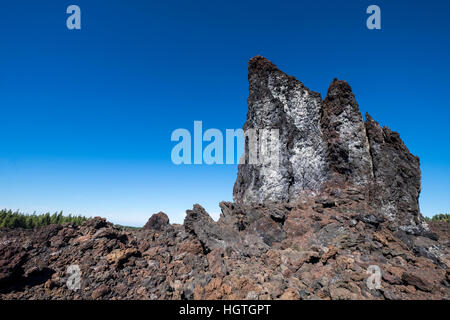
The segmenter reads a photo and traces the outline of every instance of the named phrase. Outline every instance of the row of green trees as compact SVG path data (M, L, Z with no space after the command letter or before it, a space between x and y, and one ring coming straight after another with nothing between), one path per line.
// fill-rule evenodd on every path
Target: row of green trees
M450 222L450 214L437 214L430 218L428 217L424 218L428 221L437 221Z
M89 218L81 216L71 216L73 215L64 216L62 211L57 213L52 214L48 213L39 215L35 214L24 214L17 211L13 212L12 210L0 210L0 227L13 228L21 228L30 229L34 228L48 225L53 224L57 224L70 223L76 225L80 225Z

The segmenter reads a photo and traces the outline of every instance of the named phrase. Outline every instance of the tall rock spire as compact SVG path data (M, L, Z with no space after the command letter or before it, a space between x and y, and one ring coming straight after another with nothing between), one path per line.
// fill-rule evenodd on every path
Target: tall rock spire
M387 128L382 128L368 115L365 124L354 95L348 82L335 79L330 85L326 98L322 101L319 94L308 89L301 82L279 70L273 63L259 55L249 60L249 90L247 119L244 125L244 131L251 129L279 129L279 165L274 167L263 164L240 163L233 194L235 202L243 205L293 202L322 193L326 193L329 187L340 189L355 188L366 194L370 194L370 205L378 212L406 231L412 231L427 228L419 211L418 198L420 191L420 174L419 159L410 153L398 134Z
M371 160L369 144L363 119L354 95L351 88L347 82L340 80L334 79L329 87L327 95L323 102L323 109L321 123L324 138L327 142L328 150L328 159L333 175L334 183L341 184L348 182L361 186L367 186L369 182L373 179L372 160Z
M394 224L404 230L412 233L419 229L428 229L420 213L418 200L421 189L421 175L419 158L411 154L401 139L399 134L386 127L383 128L366 112L366 126L373 166L374 178L374 186L371 193L371 197L372 205L376 208Z
M257 131L264 129L279 129L279 166L274 167L262 164L244 164L240 165L237 179L234 188L234 198L236 202L247 204L279 202L289 202L306 193L314 193L321 189L323 182L327 180L329 171L326 159L326 145L323 139L320 125L321 115L321 99L320 94L309 90L301 82L279 70L276 66L263 57L258 56L249 60L249 89L247 121L244 125L244 130L253 129Z

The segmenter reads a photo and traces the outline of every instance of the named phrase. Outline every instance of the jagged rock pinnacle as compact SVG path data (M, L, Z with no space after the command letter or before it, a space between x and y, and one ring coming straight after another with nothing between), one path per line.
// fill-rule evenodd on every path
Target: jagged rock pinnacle
M238 176L234 189L234 198L236 202L248 204L253 203L288 202L305 193L313 193L320 190L329 172L326 159L326 146L320 126L321 116L321 99L320 94L309 90L301 82L277 69L276 66L263 57L257 56L249 61L249 89L247 121L244 125L244 130L251 129L278 129L280 146L279 167L273 167L262 165L240 165Z
M233 194L235 202L246 205L297 202L305 198L309 198L328 192L329 188L340 189L354 188L364 196L369 195L371 202L378 211L399 226L410 231L426 226L419 212L418 199L420 191L420 171L418 158L410 154L399 135L387 128L382 129L368 114L365 124L350 85L345 81L334 79L330 85L324 101L319 94L308 89L301 82L279 70L273 63L260 55L249 60L249 90L247 119L243 129L279 129L280 144L279 166L275 168L260 164L240 164Z
M363 119L354 95L349 84L345 81L334 79L329 87L327 95L323 102L322 111L321 127L328 147L328 161L333 177L335 183L340 184L347 182L355 184L359 186L368 184L373 178L369 144Z

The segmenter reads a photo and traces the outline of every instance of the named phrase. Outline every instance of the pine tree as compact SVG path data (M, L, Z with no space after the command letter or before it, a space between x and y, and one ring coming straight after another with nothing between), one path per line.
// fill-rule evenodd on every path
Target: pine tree
M75 225L79 225L88 219L82 216L72 216L70 213L68 216L64 216L62 211L52 214L48 213L40 215L34 213L30 215L24 214L17 211L13 212L10 210L2 209L4 210L0 210L0 228L4 227L9 228L25 228L30 229L48 225L51 224L57 224L70 223Z

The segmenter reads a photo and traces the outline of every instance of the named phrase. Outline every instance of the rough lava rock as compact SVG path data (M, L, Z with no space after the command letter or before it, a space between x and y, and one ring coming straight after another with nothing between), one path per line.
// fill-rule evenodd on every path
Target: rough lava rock
M373 200L374 207L387 217L393 224L397 225L405 231L412 233L420 233L429 229L420 213L418 200L421 189L421 175L419 158L411 154L401 139L399 134L386 127L382 128L369 114L366 114L366 125L370 146L370 151L372 158L374 179Z
M249 64L249 110L244 129L280 128L280 168L261 165L240 165L234 192L235 202L220 202L222 212L218 221L214 221L202 206L197 204L187 211L183 225L171 224L164 212L153 215L142 230L130 230L116 226L99 217L88 220L82 226L52 225L32 230L0 229L0 299L239 299L391 299L450 299L450 250L449 223L425 223L419 211L420 173L419 160L409 152L397 133L382 127L368 115L364 124L354 96L348 83L338 80L333 81L324 100L294 78L286 75L263 57L254 57ZM375 267L379 270L380 287L372 286Z
M158 230L160 231L164 229L168 226L170 225L168 216L164 213L162 212L158 212L160 213L153 214L148 221L144 226L143 229L148 230L152 229L154 230Z
M340 80L334 79L329 88L328 93L323 102L323 108L321 122L321 126L327 146L328 162L333 175L332 180L338 186L343 185L347 182L357 186L367 186L373 179L373 173L372 162L369 143L364 122L354 95L348 83Z
M329 194L337 190L351 188L365 198L370 198L376 213L385 216L397 227L407 232L421 234L428 232L428 228L419 211L418 199L420 191L420 174L419 159L410 153L398 134L386 127L382 128L367 114L364 122L354 95L348 83L341 80L334 79L329 88L326 98L322 101L320 94L311 91L293 77L285 74L269 61L261 56L257 56L249 61L249 91L247 119L242 129L278 129L280 138L279 166L268 166L264 164L251 164L247 161L239 165L238 175L235 183L233 195L236 202L244 205L293 202L297 203L324 193ZM243 158L248 160L248 147Z
M247 121L244 125L244 131L255 129L259 133L261 129L279 129L279 167L262 164L250 164L248 159L246 163L239 165L238 175L234 188L234 199L237 203L250 204L256 204L276 202L288 202L302 195L319 191L329 175L329 168L326 157L327 153L326 144L320 127L322 108L321 94L312 91L307 88L298 80L277 69L276 66L263 57L258 56L251 59L249 63L249 89ZM245 153L248 157L248 144Z
M439 240L391 231L390 221L367 214L372 209L366 202L355 199L353 193L344 191L334 198L311 200L298 205L276 204L248 206L227 202L221 203L222 215L216 223L200 205L188 210L184 226L174 224L162 230L149 229L131 230L122 229L99 219L88 221L79 227L69 225L45 227L33 230L0 229L0 299L250 299L450 299L450 249L448 225L430 223L430 227L440 236ZM373 264L380 268L380 288L369 287L370 268ZM74 277L73 266L79 269L79 289L69 286Z

